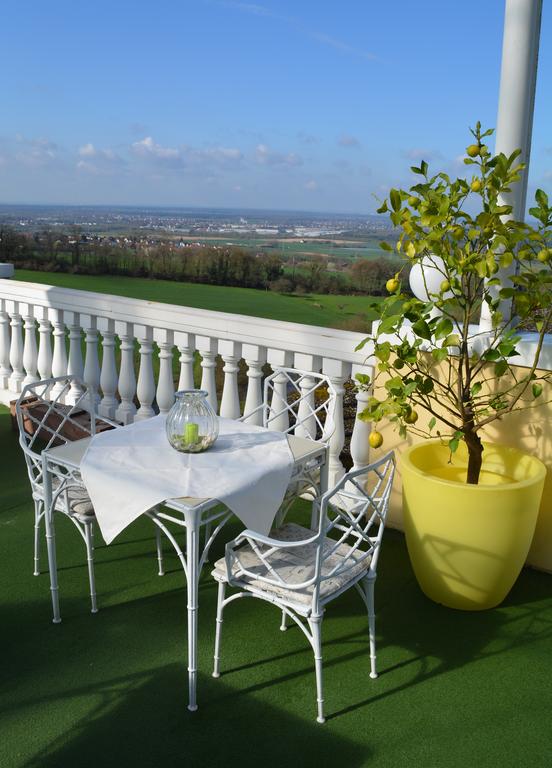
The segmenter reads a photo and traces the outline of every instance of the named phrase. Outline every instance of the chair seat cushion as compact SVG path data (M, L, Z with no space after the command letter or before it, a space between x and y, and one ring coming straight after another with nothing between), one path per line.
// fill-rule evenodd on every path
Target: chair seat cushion
M95 514L92 503L85 488L73 485L67 489L67 493L69 504L69 510L66 509L64 494L63 492L57 497L56 508L60 511L74 515L79 518L86 518L93 517ZM59 480L54 477L53 486L54 493L59 484Z
M278 576L288 584L269 584L241 572L239 562L234 562L232 568L233 581L245 589L250 587L284 599L288 602L306 605L311 603L314 585L298 589L290 589L288 585L299 584L312 578L315 571L316 543L286 549L280 549L268 558L270 565ZM356 581L369 569L370 557L357 550L348 561L347 567L343 572L321 581L320 597L324 599L339 591L349 583ZM255 575L276 579L247 542L235 551L242 565ZM296 524L289 523L270 532L270 538L285 541L299 541L312 538L315 532ZM325 558L322 567L322 575L327 576L338 564L342 564L352 548L347 544L341 544L330 556ZM227 581L227 571L225 557L216 561L212 576L220 581ZM336 542L332 539L326 538L324 544L324 553L329 552ZM267 548L263 545L258 545L263 551Z

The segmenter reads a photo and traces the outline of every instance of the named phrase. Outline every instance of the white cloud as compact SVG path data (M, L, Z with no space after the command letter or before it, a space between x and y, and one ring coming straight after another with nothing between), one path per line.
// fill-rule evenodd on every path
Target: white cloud
M297 166L302 165L303 161L301 157L295 153L282 153L271 150L266 144L260 144L256 146L255 155L255 159L258 164L270 166Z
M339 137L338 142L339 146L347 148L360 148L361 144L358 138L352 135L348 134L343 134Z
M131 146L131 151L135 154L142 157L153 157L162 160L176 160L180 158L180 154L179 150L175 148L165 147L155 143L152 137L148 136L141 140L134 142Z
M304 185L305 190L314 191L318 189L318 185L316 181L314 180L308 180Z
M16 153L15 157L17 161L28 167L35 168L50 164L57 158L57 145L53 142L46 138L26 139L22 134L16 134L16 140L17 144L21 145L22 149Z
M95 146L91 143L87 143L79 148L78 152L79 156L84 157L93 157L96 153Z
M99 149L89 142L80 147L78 151L78 156L83 159L79 160L76 165L78 171L87 173L98 176L105 175L110 175L123 170L126 164L124 160L113 150L109 148L105 149Z
M443 159L443 156L439 150L415 147L402 151L401 155L405 158L412 161L419 161L423 160L427 161Z

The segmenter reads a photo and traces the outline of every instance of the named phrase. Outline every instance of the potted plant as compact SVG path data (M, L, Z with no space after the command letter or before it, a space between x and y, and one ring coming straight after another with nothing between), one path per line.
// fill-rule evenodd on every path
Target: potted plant
M423 591L435 601L460 609L484 609L498 604L506 596L524 564L535 528L546 469L538 459L513 448L485 443L484 434L490 424L522 409L534 408L548 399L552 373L538 370L540 352L552 318L552 208L545 193L538 189L531 212L536 226L514 220L506 197L524 169L517 152L492 156L484 141L493 131L483 131L478 122L464 160L473 172L471 179L451 179L445 172L429 175L427 162L411 169L420 179L409 190L393 189L377 212L388 213L399 233L396 248L381 242L382 249L396 251L420 282L414 298L404 290L401 272L387 282L388 297L373 307L379 319L365 343L374 362L374 377L357 376L359 387L370 388L371 395L361 418L373 423L370 444L377 449L384 440L376 425L384 418L394 423L403 438L409 433L431 439L414 444L401 455L405 535L414 570ZM530 323L536 330L532 355L518 368L520 333ZM487 318L487 328L479 326L482 310Z

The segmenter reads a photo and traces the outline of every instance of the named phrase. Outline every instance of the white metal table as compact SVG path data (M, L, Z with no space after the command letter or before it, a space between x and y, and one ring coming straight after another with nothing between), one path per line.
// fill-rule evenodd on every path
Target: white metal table
M196 711L198 599L199 578L213 541L232 513L226 508L221 509L221 503L215 498L183 498L165 500L164 511L153 509L145 512L169 539L179 558L186 577L187 589L189 710ZM53 526L52 478L57 477L59 482L65 472L69 478L79 471L81 462L92 438L86 438L42 451L44 486L45 521L54 623L61 622L59 605L54 524ZM318 499L327 488L327 444L287 434L287 439L294 461L291 479L282 509L307 489L314 490ZM184 553L167 525L167 521L186 529L186 547ZM203 549L200 544L200 528L205 525L206 534ZM316 503L313 507L313 519L316 515ZM144 471L147 478L147 466Z

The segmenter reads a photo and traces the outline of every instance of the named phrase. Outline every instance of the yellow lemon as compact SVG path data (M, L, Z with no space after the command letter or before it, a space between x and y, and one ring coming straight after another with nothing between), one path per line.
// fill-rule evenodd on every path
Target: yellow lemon
M537 255L537 258L540 262L545 263L549 261L551 257L552 253L551 249L541 249Z
M478 178L474 178L472 182L471 183L471 191L474 192L478 192L480 191L482 186L481 182Z
M469 157L473 158L476 157L480 154L480 149L478 145L477 144L473 144L468 146L466 151Z
M372 431L369 436L369 445L374 449L380 448L383 443L383 437L380 432L376 431Z
M395 278L390 278L386 283L386 290L390 293L394 293L398 290L399 286L399 280Z
M419 419L418 414L415 410L411 410L409 413L404 416L404 420L406 424L414 424Z
M440 285L440 291L441 293L445 293L449 291L451 286L449 281L447 280L443 280Z
M412 196L409 196L407 201L410 206L412 207L416 207L419 203L419 199L415 196L411 195Z

